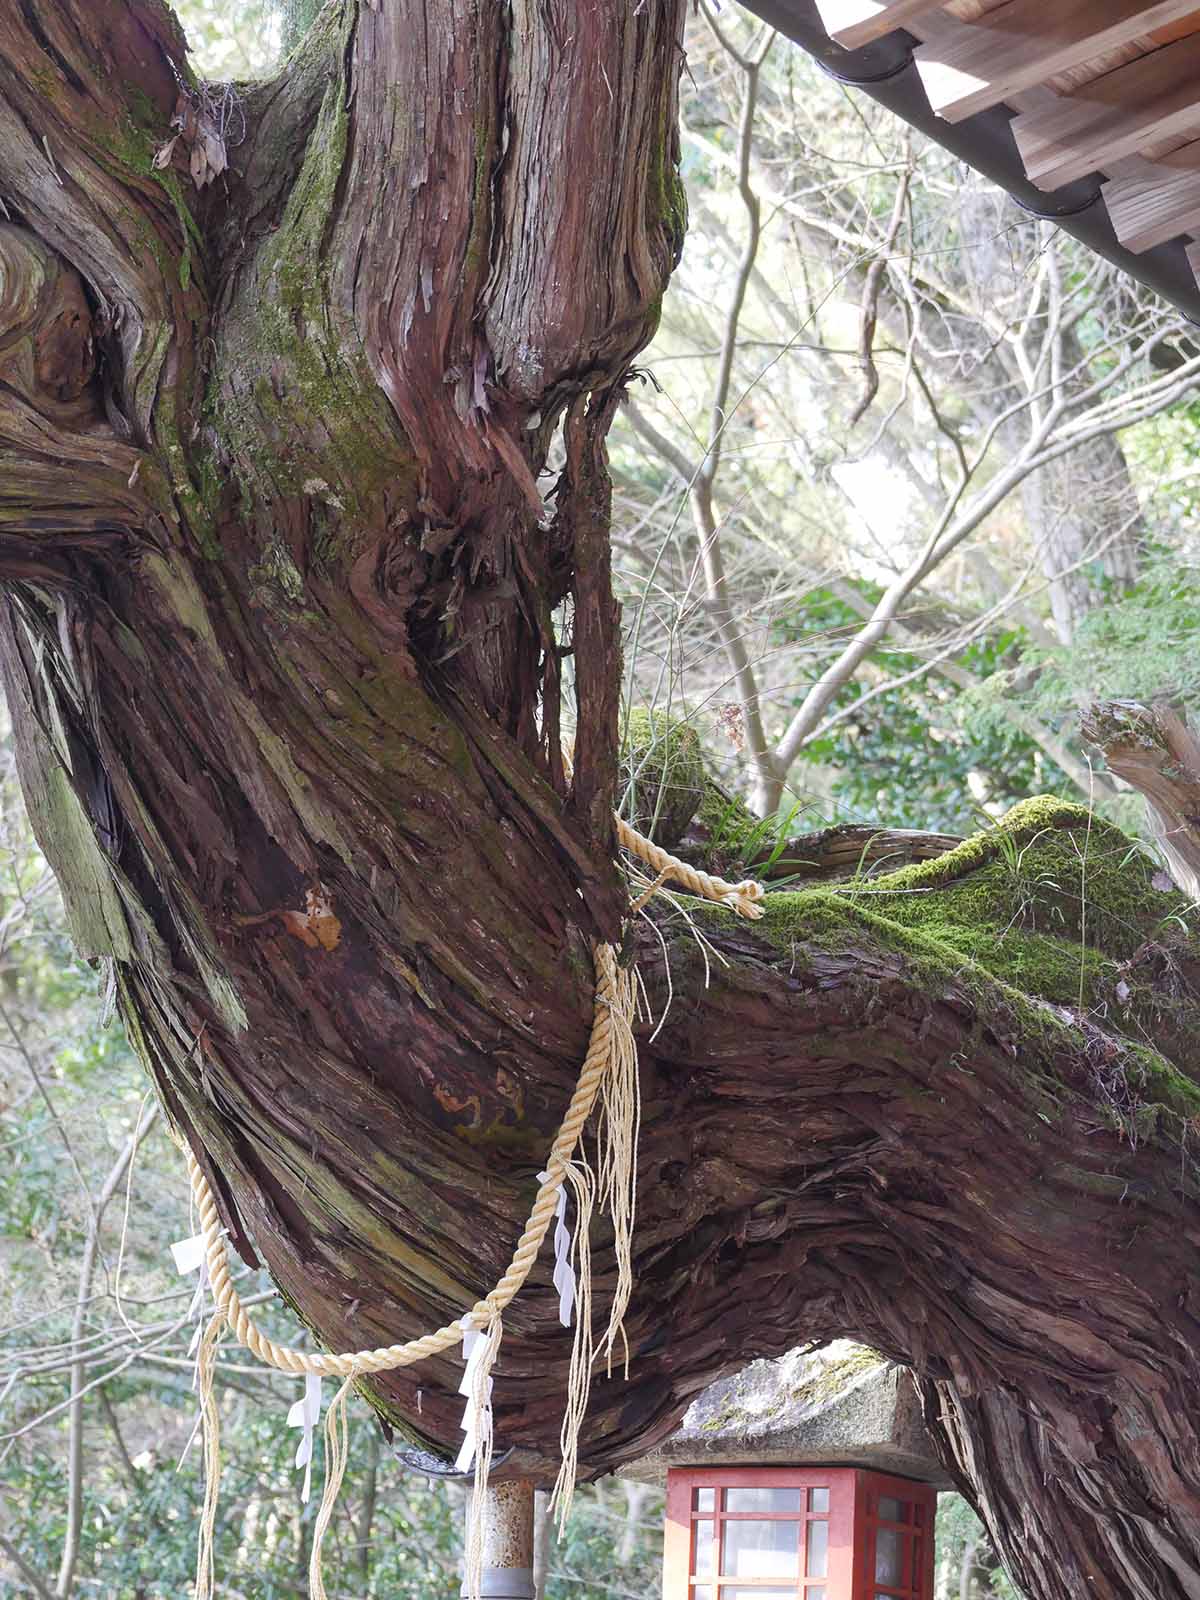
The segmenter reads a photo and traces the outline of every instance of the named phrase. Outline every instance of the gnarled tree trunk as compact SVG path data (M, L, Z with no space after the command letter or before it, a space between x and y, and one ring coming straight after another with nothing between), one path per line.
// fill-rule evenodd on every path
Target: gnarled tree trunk
M29 802L86 952L116 965L123 1013L171 1116L215 1183L234 1243L265 1258L286 1297L332 1347L361 1348L429 1329L469 1306L506 1263L586 1044L595 938L619 940L626 893L612 855L620 641L609 583L605 432L682 240L674 122L684 0L330 0L281 77L241 94L195 83L171 14L156 0L0 0L0 391L3 660ZM599 1473L663 1436L698 1389L729 1368L810 1338L850 1332L914 1366L945 1446L1017 1574L1039 1596L1160 1599L1200 1593L1197 1373L1195 955L1185 906L1118 837L1080 812L1028 809L982 843L913 845L908 873L780 894L754 929L700 911L716 962L668 906L630 940L664 1027L643 1039L644 1130L630 1379L597 1380L583 1455ZM547 1270L513 1304L497 1379L497 1435L523 1474L554 1472L567 1357ZM446 1360L372 1380L371 1398L393 1425L438 1447L458 1439L458 1365ZM572 650L576 691L573 777L560 757L560 669ZM817 876L846 852L827 840L797 843Z

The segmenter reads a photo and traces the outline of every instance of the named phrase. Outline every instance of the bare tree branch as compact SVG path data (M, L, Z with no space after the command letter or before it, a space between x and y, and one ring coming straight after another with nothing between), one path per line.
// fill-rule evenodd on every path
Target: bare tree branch
M892 212L878 253L868 268L863 288L860 311L859 360L864 376L864 392L850 414L847 425L852 428L860 421L874 400L879 388L879 376L873 352L878 313L879 296L887 269L888 258L893 250L907 206L911 169L907 167L901 174L894 198ZM906 141L910 152L912 141Z
M634 428L686 481L705 585L705 607L720 641L735 685L746 732L747 755L758 786L766 789L775 779L754 672L738 620L727 576L713 491L721 461L722 443L728 421L729 394L747 288L755 265L761 233L761 208L750 178L750 171L760 71L776 35L770 31L753 56L745 56L733 48L706 7L705 15L716 38L742 74L742 96L738 132L737 183L746 218L746 234L724 323L710 409L709 437L702 457L696 467L635 408L630 408Z
M67 1468L68 1486L66 1524L62 1554L55 1592L59 1600L67 1600L73 1589L79 1551L83 1514L83 1400L85 1389L86 1365L78 1360L71 1368ZM77 1345L81 1339L100 1243L100 1235L104 1214L138 1148L157 1120L160 1108L156 1101L149 1108L129 1138L105 1179L92 1208L79 1270L77 1302L72 1327L72 1342Z

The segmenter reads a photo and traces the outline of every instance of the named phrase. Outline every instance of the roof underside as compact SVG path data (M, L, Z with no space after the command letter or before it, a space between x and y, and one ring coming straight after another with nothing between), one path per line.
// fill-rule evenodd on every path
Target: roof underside
M855 85L1007 189L1024 208L1054 220L1200 322L1200 0L746 0L748 7L807 49L828 72Z

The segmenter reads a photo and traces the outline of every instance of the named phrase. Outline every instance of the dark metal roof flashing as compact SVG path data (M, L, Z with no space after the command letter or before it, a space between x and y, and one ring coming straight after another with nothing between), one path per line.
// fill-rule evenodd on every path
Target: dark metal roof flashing
M1100 189L1101 174L1097 173L1047 193L1027 180L1010 126L1014 113L1001 105L952 124L937 116L930 106L912 55L917 41L902 29L866 46L848 51L829 39L811 0L742 0L746 8L801 46L824 71L841 83L854 86L1007 191L1023 211L1051 221L1174 305L1188 319L1200 326L1200 291L1180 238L1135 255L1117 241Z

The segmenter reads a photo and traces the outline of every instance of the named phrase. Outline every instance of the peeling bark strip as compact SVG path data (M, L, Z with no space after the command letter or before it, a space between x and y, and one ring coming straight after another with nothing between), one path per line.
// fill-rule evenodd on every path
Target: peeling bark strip
M0 376L2 663L31 810L86 954L115 957L126 1026L217 1193L234 1243L262 1255L296 1311L335 1349L381 1345L438 1325L497 1278L522 1223L587 1042L593 940L616 937L625 896L611 857L619 638L608 576L605 432L629 364L649 336L684 227L674 126L684 0L329 1L284 74L231 101L193 79L172 14L157 0L0 0ZM598 1473L663 1436L698 1389L734 1365L812 1337L851 1332L915 1366L951 1455L1018 1577L1047 1600L1174 1600L1200 1587L1200 1449L1197 1444L1199 955L1192 912L1111 829L1055 805L1028 808L981 841L821 838L787 847L807 887L775 895L753 933L702 910L701 926L723 955L707 988L696 941L669 917L637 950L654 1004L675 1003L643 1060L645 1107L630 1381L596 1381L583 1466ZM497 1431L516 1474L554 1477L567 1359L547 1260L512 1313L497 1385ZM457 1361L375 1380L371 1399L396 1428L445 1450L458 1440ZM576 649L579 729L570 783L557 750L560 652ZM186 129L217 128L229 169L197 189ZM545 462L561 428L563 466L543 499Z
M1200 898L1200 742L1183 717L1172 706L1162 703L1147 707L1131 702L1109 702L1092 705L1082 722L1083 734L1102 750L1111 771L1142 793L1149 804L1151 821L1177 882L1195 898Z

